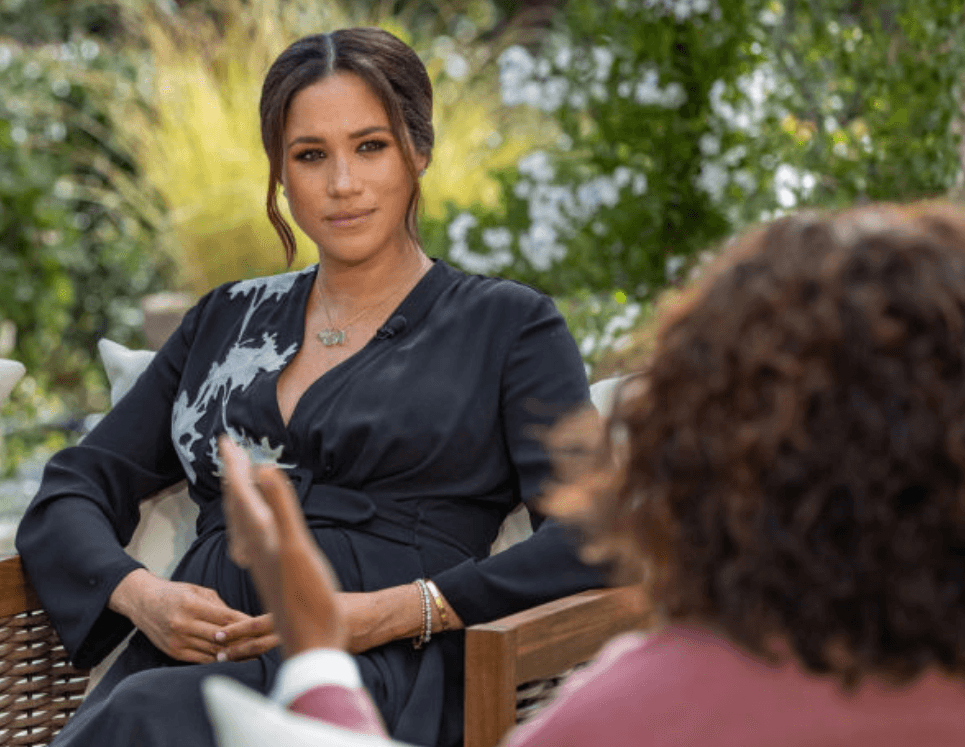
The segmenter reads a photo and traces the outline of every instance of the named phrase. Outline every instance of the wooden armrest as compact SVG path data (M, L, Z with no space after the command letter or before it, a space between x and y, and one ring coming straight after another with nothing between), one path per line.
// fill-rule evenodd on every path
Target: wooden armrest
M492 622L473 626L467 629L466 638L465 747L493 747L515 723L516 687L522 683L557 675L574 666L592 659L606 641L623 632L644 627L649 617L649 608L641 591L636 586L587 591L542 605Z
M41 609L40 601L23 572L20 557L16 555L0 561L0 617L4 617L30 611Z

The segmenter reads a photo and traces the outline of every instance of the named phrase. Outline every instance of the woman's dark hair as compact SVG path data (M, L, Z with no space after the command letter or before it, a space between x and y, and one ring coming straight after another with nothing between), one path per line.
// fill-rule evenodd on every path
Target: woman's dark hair
M655 350L628 386L613 418L603 467L582 482L594 500L603 544L612 550L634 546L650 595L668 621L705 623L749 650L770 659L788 651L812 672L833 674L847 687L872 673L903 684L931 666L965 676L965 211L945 205L872 206L832 215L807 213L781 219L739 240L659 322Z
M377 28L352 28L306 37L293 43L274 61L266 76L261 93L260 110L262 140L270 165L267 204L268 217L281 238L289 266L293 260L296 248L292 229L280 214L277 203L277 189L281 179L283 156L283 134L289 106L295 95L308 86L336 72L350 72L360 77L380 100L387 114L394 137L400 146L405 164L414 185L406 213L406 230L414 241L419 242L417 215L421 195L414 153L430 158L434 140L431 81L421 60L413 50L392 34Z

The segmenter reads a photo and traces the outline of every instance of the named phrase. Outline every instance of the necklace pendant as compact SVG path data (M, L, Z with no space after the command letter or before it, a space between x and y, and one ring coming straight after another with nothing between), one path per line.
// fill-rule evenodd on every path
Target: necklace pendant
M346 338L345 330L325 328L318 332L317 336L321 343L327 347L342 345Z

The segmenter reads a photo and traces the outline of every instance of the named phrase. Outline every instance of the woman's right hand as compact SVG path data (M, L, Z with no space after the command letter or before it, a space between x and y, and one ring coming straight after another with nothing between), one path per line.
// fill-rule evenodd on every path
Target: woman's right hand
M137 569L126 576L116 587L109 600L109 608L124 615L162 651L177 660L192 663L205 663L215 661L223 646L216 641L216 633L225 626L251 619L247 614L228 607L214 590L189 583L170 581L155 576L145 569Z

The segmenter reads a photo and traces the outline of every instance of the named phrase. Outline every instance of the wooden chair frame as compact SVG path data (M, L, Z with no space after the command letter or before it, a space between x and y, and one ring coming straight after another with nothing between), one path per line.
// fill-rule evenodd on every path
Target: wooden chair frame
M493 622L468 628L466 638L465 747L493 747L516 722L516 697L519 684L556 675L591 659L605 641L620 632L641 627L647 617L638 591L631 588L593 590L558 600ZM41 747L48 744L82 702L89 672L72 668L65 650L23 572L19 556L0 561L0 747Z

